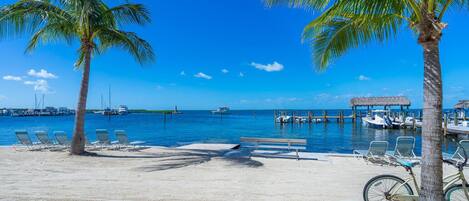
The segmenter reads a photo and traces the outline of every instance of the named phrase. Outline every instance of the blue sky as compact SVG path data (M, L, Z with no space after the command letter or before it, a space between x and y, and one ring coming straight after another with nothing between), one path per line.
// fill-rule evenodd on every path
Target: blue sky
M411 99L414 109L422 106L422 84L423 74L422 51L414 35L404 28L396 39L384 44L373 43L361 48L352 50L345 56L335 61L327 71L318 73L312 63L311 51L308 44L302 44L300 38L303 27L316 16L314 12L283 7L266 8L260 0L170 0L132 0L147 5L152 14L153 22L145 27L122 27L126 30L135 31L152 44L157 55L156 62L142 67L123 51L115 49L93 58L88 104L88 108L99 108L101 93L107 98L108 85L112 86L112 105L126 104L131 108L168 109L177 105L182 109L210 109L226 105L236 109L306 108L311 109L334 108L347 108L350 97L359 96L405 95ZM45 94L45 105L75 107L81 76L80 71L73 69L78 43L70 46L59 43L42 46L31 54L23 54L28 37L0 41L0 100L0 107L34 107L34 94ZM467 55L469 24L467 12L451 11L445 21L450 24L445 31L441 45L441 60L443 68L444 92L444 107L451 107L457 100L469 98L467 78L469 74ZM3 5L14 0L7 0Z

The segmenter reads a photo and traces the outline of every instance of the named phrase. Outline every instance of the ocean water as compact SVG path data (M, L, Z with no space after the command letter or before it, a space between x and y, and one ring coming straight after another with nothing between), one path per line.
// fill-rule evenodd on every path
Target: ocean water
M371 140L384 140L390 142L389 149L394 149L396 137L404 135L416 137L416 153L420 155L421 145L421 131L401 130L385 130L363 127L360 122L354 123L348 121L343 124L338 124L334 119L326 124L322 123L304 124L300 125L296 124L279 125L274 123L273 111L267 110L259 110L255 111L234 111L229 115L213 115L208 111L183 111L183 114L175 115L168 115L149 113L137 113L121 116L113 116L109 119L105 116L94 114L87 114L85 123L86 135L89 141L95 140L95 129L107 129L112 132L119 129L126 130L130 140L143 140L149 145L167 146L172 147L196 142L211 143L239 143L239 137L303 138L308 140L307 150L312 152L335 153L350 153L355 149L367 149ZM37 130L44 130L49 132L51 136L53 131L65 131L71 137L73 129L74 116L57 116L55 117L0 117L0 145L10 145L16 143L15 130L22 129L29 131L32 139L36 140L32 133ZM454 151L455 147L454 139L445 138L443 149L448 152ZM333 110L329 115L335 115ZM111 139L116 137L111 133ZM314 114L320 114L319 110Z

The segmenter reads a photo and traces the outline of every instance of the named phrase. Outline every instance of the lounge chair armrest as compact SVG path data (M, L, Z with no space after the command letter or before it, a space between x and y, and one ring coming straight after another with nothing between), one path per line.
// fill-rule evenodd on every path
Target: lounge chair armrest
M111 144L119 144L119 141L111 141Z

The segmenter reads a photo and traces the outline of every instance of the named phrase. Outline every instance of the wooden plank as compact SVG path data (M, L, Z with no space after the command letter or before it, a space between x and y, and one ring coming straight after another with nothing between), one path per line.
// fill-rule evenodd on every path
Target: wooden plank
M306 145L307 143L308 142L304 139L292 139L274 138L259 138L245 137L241 137L240 140L242 142L262 143L286 143L297 144Z

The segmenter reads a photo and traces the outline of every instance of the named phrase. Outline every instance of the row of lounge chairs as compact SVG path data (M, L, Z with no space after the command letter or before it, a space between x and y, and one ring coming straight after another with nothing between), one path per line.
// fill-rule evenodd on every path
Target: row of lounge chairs
M57 131L53 132L54 138L50 138L46 131L34 131L35 135L38 141L32 141L27 131L23 130L16 130L15 134L18 140L18 144L14 145L15 149L22 147L26 148L31 151L40 150L47 150L56 151L65 150L70 148L71 142L67 135L64 131ZM109 132L105 129L96 129L96 141L90 143L86 142L85 147L91 150L107 149L120 150L138 150L145 147L140 146L146 142L143 141L129 141L127 134L124 130L116 130L114 131L117 141L110 141Z
M367 161L374 162L381 162L386 161L389 156L401 159L410 160L419 160L414 151L415 147L415 138L410 136L401 136L396 139L396 145L394 151L388 151L388 141L371 141L368 150L354 150L353 154L357 157L365 158ZM447 153L443 153L443 158L448 159L452 159L458 161L463 161L465 155L463 151L466 150L466 153L469 157L469 140L461 140L460 144L464 149L459 148L452 154Z

